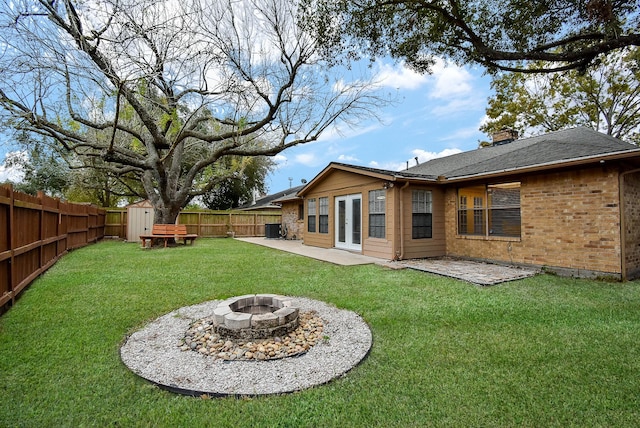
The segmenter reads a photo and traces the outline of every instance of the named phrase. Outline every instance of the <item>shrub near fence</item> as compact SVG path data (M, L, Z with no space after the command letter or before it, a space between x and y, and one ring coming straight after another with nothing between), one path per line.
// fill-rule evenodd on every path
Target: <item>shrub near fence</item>
M42 273L54 264L68 250L84 246L104 237L105 211L91 205L67 203L40 193L36 196L14 192L10 185L0 186L0 312L8 303L12 303L20 292Z

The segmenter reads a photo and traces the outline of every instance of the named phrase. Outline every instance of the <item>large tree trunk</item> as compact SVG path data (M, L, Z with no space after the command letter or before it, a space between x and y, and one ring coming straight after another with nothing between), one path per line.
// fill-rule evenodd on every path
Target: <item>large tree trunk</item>
M177 220L179 214L181 210L181 206L175 206L175 204L171 204L168 206L159 206L152 203L154 206L154 224L175 224Z
M142 181L146 192L150 201L154 208L154 224L175 224L179 214L186 200L186 192L181 192L167 180L156 180L157 175L151 171L146 171L143 175Z

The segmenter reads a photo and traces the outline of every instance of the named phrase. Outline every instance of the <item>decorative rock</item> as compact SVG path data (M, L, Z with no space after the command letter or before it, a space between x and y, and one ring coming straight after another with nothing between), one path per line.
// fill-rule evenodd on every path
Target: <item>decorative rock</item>
M298 310L291 307L284 307L279 309L272 314L276 315L279 319L279 325L283 325L293 321L298 318Z
M195 351L208 358L228 360L261 360L280 359L305 353L318 342L316 338L322 336L323 322L313 310L299 314L299 326L287 335L270 337L254 342L241 339L225 338L215 331L215 327L211 321L213 317L199 320L194 323L185 334L183 340L177 345L181 350L186 351L190 350Z

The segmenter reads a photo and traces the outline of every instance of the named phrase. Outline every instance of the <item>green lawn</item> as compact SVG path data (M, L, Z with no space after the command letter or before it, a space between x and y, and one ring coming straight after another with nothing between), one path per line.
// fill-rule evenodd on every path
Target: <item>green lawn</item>
M66 255L24 293L15 306L0 318L0 427L152 426L157 427L303 427L532 426L637 426L640 419L640 284L576 280L546 275L486 288L414 271L395 271L372 265L349 267L333 265L228 239L201 239L192 246L142 251L138 245L111 241L89 246ZM132 374L119 360L119 347L126 335L157 317L185 305L250 293L276 293L309 297L357 312L370 324L375 342L369 356L344 378L299 393L246 399L205 399L176 395L159 389Z

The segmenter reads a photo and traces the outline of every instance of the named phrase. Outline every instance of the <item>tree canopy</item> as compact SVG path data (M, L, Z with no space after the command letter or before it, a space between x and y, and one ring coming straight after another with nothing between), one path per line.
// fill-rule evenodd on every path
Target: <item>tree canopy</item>
M228 167L230 170L239 169L230 164L237 162L243 162L246 164L241 167L242 173L235 176L229 177L222 181L208 193L202 195L202 201L207 208L215 210L224 210L236 208L246 203L251 202L255 192L264 193L266 190L265 180L267 175L275 165L274 161L268 157L259 157L244 158L230 157L225 158L225 162L229 163Z
M353 57L388 55L402 59L417 70L428 71L435 56L443 56L461 63L478 63L492 70L499 70L532 72L577 69L583 70L603 56L625 47L640 45L640 0L559 0L537 1L506 0L304 0L306 6L308 22L325 48L334 52L346 52ZM526 67L529 62L535 62L544 68Z
M635 144L640 144L640 49L634 48L614 53L603 60L597 67L593 67L582 73L575 70L554 74L535 75L506 73L495 76L492 82L492 87L497 93L489 99L487 110L488 120L480 129L489 134L506 127L517 130L521 133L534 134L553 131L576 126L585 126ZM545 64L532 64L533 68L545 67Z
M23 177L18 183L12 183L16 191L34 195L41 191L50 196L55 197L61 197L69 183L69 170L66 164L47 150L43 150L41 145L35 143L28 152L20 152L8 158L6 164L9 167L14 167L22 171Z
M372 117L385 99L372 90L372 82L363 78L351 80L331 78L328 61L320 55L316 41L298 25L298 11L295 4L286 0L209 1L203 0L150 0L58 1L0 0L0 121L14 129L45 137L63 151L75 154L84 166L94 166L114 177L137 177L155 208L155 223L172 223L182 207L242 170L228 170L225 156L272 156L294 146L316 140L326 128L337 125L348 125L364 117Z

